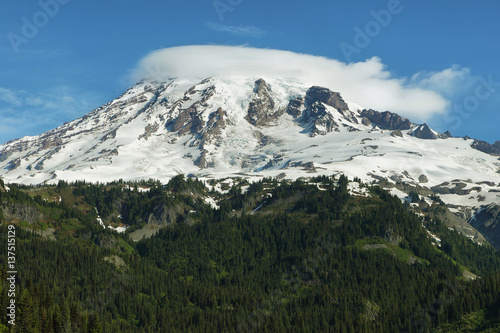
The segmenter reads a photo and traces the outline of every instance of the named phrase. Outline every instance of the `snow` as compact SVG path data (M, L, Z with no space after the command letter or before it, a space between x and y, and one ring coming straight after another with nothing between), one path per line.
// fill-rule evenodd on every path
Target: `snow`
M210 197L205 197L204 199L205 203L210 205L213 209L219 209L219 207L214 199Z
M128 185L125 185L123 188L127 190L133 190L137 189L137 192L141 193L145 193L150 192L151 189L149 188L140 186L132 187Z
M107 228L115 231L119 233L125 233L126 231L130 226L122 225L118 227L107 226ZM98 215L97 220L97 222L104 228L102 229L106 229L106 227L102 219L99 215L99 213L97 207L94 207ZM121 218L121 215L119 215L118 218Z
M408 194L394 187L389 190L389 193L396 196L402 200L408 197Z
M129 227L130 226L120 226L115 228L111 226L108 226L108 228L115 231L119 233L125 233L126 231Z
M437 244L440 248L441 244L441 239L437 237L437 236L426 229L427 234L436 241Z
M103 220L102 219L99 215L99 213L97 207L95 207L95 210L97 213L98 214L97 221L99 224L100 225L105 229L106 227L104 224Z
M346 101L356 120L351 123L334 108L327 106L327 110L340 126L333 132L312 137L286 112L274 124L256 128L245 119L250 101L254 95L255 81L260 77L219 77L201 81L192 79L172 80L162 83L139 83L121 96L84 117L68 123L48 133L49 138L63 142L56 147L43 149L42 136L28 137L0 146L0 152L8 150L13 153L8 160L0 163L0 174L6 181L24 184L56 183L60 180L73 181L85 179L90 182L108 182L120 179L128 180L157 179L165 183L178 174L192 174L206 180L221 178L244 178L251 182L266 177L274 177L284 174L286 179L315 176L345 174L351 179L358 176L364 184L372 184L379 177L387 178L391 184L397 182L388 178L394 176L410 184L430 187L449 182L448 187L454 188L453 179L462 179L468 189L480 186L481 192L474 191L464 196L454 194L438 195L445 203L458 206L475 207L500 202L500 187L477 183L485 182L500 183L500 162L497 158L471 148L472 141L459 138L424 140L410 136L407 131L403 131L403 137L392 137L391 132L363 125L358 111L365 108L354 102ZM182 136L170 131L166 125L169 119L188 107L201 105L202 92L213 86L215 94L197 109L202 119L208 121L210 114L220 108L226 112L226 127L216 136L208 137L203 148L207 151L207 163L213 163L213 168L200 169L193 161L201 155L201 148L193 143L197 138L189 132ZM291 99L304 95L310 85L304 83L264 76L277 108L285 109ZM351 182L349 191L355 195L369 195L364 188ZM299 162L303 164L313 162L316 172L289 166ZM9 161L19 158L22 165L13 170L6 169ZM393 187L390 192L401 199L408 195ZM263 135L273 139L264 146L259 141ZM283 157L267 169L267 163L279 155ZM145 138L146 129L156 124L155 130ZM421 175L428 177L428 183L420 184L418 180ZM227 192L218 183L213 190L223 193ZM33 168L43 160L43 170ZM224 182L230 187L235 181L228 179ZM24 145L23 150L15 149L16 145ZM150 189L138 187L142 193ZM193 86L195 93L186 93ZM216 208L216 202L208 202ZM245 160L247 167L240 166ZM348 126L357 130L350 132Z
M367 188L366 187L362 187L358 182L349 182L348 185L348 190L350 195L364 197L370 197L370 194Z

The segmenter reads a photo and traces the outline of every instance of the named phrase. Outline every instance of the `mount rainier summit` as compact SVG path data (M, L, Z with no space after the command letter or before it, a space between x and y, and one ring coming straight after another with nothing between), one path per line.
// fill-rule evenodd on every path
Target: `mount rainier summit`
M5 181L26 184L56 183L60 180L72 181L79 180L106 182L120 179L133 180L153 178L165 181L178 174L192 175L202 179L236 177L255 179L266 176L292 179L322 174L344 174L367 183L378 183L400 197L405 197L411 188L425 196L436 194L446 203L452 212L467 220L477 212L491 211L500 200L500 141L493 145L466 137L457 138L448 133L438 133L425 124L416 124L391 112L378 112L343 99L340 93L324 88L276 78L213 77L204 79L171 79L163 82L141 81L118 98L80 118L41 135L10 141L0 147L0 175Z

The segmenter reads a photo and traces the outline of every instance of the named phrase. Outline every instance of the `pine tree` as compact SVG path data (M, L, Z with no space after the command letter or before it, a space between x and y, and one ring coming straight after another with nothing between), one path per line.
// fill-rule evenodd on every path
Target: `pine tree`
M33 332L37 332L37 323L38 321L36 317L36 313L34 303L32 298L28 289L24 289L21 294L19 301L18 310L18 319L16 322L17 329L18 329L22 332L30 333Z
M102 330L99 318L97 314L92 314L94 315L90 315L89 318L87 330L88 333L102 333Z

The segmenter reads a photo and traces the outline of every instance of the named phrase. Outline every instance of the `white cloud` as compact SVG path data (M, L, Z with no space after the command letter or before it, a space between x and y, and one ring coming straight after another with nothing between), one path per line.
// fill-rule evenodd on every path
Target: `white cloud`
M3 101L9 103L10 105L17 106L22 105L22 102L16 92L12 90L0 87L0 101Z
M27 105L34 106L40 106L44 104L44 102L41 97L37 96L31 96L27 98L26 97L26 101Z
M410 84L413 84L421 88L436 91L445 95L446 96L451 96L459 92L469 91L475 80L473 77L469 68L463 68L458 65L454 65L451 67L439 72L434 72L424 71L414 74L410 80Z
M27 135L35 135L59 126L65 121L70 121L89 112L98 105L94 96L90 96L76 92L69 87L59 87L40 93L32 93L20 90L0 88L0 144L9 140Z
M257 77L278 77L302 82L306 84L323 86L341 93L345 99L356 102L366 107L382 111L387 110L398 113L417 122L426 121L434 115L445 113L449 103L436 87L447 85L450 89L454 89L455 78L466 74L465 70L455 67L434 73L418 73L409 78L395 78L378 57L374 57L363 62L347 64L337 60L321 57L278 50L243 47L208 45L210 46L187 46L164 49L155 51L143 58L133 73L133 78L136 82L143 79L162 80L178 77L187 78L228 77L232 76Z
M236 26L226 25L214 22L210 22L206 24L210 28L215 31L229 33L235 35L249 36L256 38L263 36L268 32L255 26Z

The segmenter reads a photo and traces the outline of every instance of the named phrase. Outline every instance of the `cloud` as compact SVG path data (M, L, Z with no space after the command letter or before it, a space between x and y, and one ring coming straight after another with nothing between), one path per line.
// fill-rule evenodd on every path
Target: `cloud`
M186 78L229 77L233 76L255 78L275 77L297 81L311 85L320 85L341 93L344 98L369 108L382 111L389 110L418 122L426 121L435 115L445 113L450 103L437 87L447 87L450 91L455 88L454 83L458 77L466 75L467 71L454 66L439 72L426 73L428 72L417 73L411 77L395 78L378 57L374 57L363 62L351 63L347 64L333 59L279 50L244 47L206 45L208 46L186 46L163 49L152 52L140 61L132 76L135 82L145 79L162 81L177 77Z
M19 98L17 93L15 91L8 89L0 87L0 101L2 101L6 102L11 105L16 106L18 106L22 104L22 102Z
M267 32L267 31L254 26L234 26L221 24L219 23L210 22L206 25L213 30L218 32L222 32L229 33L235 35L239 35L252 37L256 38L264 36Z
M79 93L68 87L58 87L42 93L31 93L26 91L13 89L0 88L0 144L9 140L27 135L35 135L54 128L61 125L65 121L70 121L89 112L98 104L95 100L95 97Z
M454 64L453 66L440 72L435 72L424 71L414 74L410 80L410 85L413 84L421 88L438 92L446 96L450 97L458 93L463 93L471 89L476 79L473 77L469 68L464 68Z

